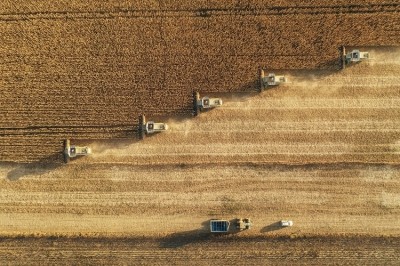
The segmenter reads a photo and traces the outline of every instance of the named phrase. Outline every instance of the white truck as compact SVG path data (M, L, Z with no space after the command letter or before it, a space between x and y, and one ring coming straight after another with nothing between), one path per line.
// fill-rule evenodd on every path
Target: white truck
M289 220L281 220L280 222L280 226L283 227L289 227L293 226L293 221Z

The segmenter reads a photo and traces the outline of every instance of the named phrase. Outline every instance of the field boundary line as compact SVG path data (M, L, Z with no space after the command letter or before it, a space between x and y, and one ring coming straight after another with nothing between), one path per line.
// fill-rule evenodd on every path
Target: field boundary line
M7 21L46 20L69 19L102 19L127 18L152 18L175 17L199 17L222 16L256 16L273 15L277 16L290 15L297 15L301 14L306 15L333 14L352 14L391 13L400 12L400 3L387 3L385 4L352 5L344 6L320 6L316 7L310 6L281 6L265 7L261 8L257 7L227 8L215 8L159 9L144 10L126 9L113 10L79 11L49 11L0 13L0 21Z

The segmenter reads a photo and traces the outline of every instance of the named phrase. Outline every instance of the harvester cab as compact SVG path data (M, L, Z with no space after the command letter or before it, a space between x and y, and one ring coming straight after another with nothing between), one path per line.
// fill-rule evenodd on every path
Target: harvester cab
M168 126L166 123L162 123L151 121L146 122L146 119L144 115L141 115L139 118L139 134L141 139L143 139L146 133L147 134L151 134L168 130Z
M283 75L275 75L274 73L270 73L267 75L266 76L264 70L261 69L260 72L260 92L269 87L273 86L277 86L283 83L287 82L287 80L285 76Z
M211 98L207 96L200 98L200 96L198 92L194 92L194 102L193 100L194 108L194 113L195 117L198 113L200 109L201 112L204 109L209 109L217 107L222 106L222 99L220 98Z
M86 146L82 146L70 145L70 140L68 139L64 141L64 159L65 163L68 163L70 160L70 158L73 158L77 156L81 156L90 155L92 152L91 148L90 148Z
M250 218L237 218L236 221L236 228L240 231L246 230L251 228L252 224L250 220Z

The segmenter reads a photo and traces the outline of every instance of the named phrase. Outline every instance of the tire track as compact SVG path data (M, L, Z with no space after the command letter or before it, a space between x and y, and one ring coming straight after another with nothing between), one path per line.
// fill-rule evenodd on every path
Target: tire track
M343 108L352 109L396 109L400 108L400 98L351 98L353 99L345 98L322 98L324 99L310 98L303 99L296 97L285 97L285 98L269 100L262 99L244 103L232 103L228 105L221 106L220 109L236 109L241 108L246 110L279 109L345 109Z

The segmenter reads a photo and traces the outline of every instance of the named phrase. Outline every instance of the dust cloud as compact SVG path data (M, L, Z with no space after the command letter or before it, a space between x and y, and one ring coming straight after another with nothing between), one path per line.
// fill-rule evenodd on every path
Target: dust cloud
M167 123L169 127L167 132L163 133L165 134L168 134L176 132L183 132L185 137L189 134L193 127L195 122L190 120L191 119L185 119L181 121L179 121L175 119L169 119L165 122Z
M368 61L370 65L400 65L400 48L384 48L380 49L378 48L374 48L376 49L369 50L370 54L370 58Z

